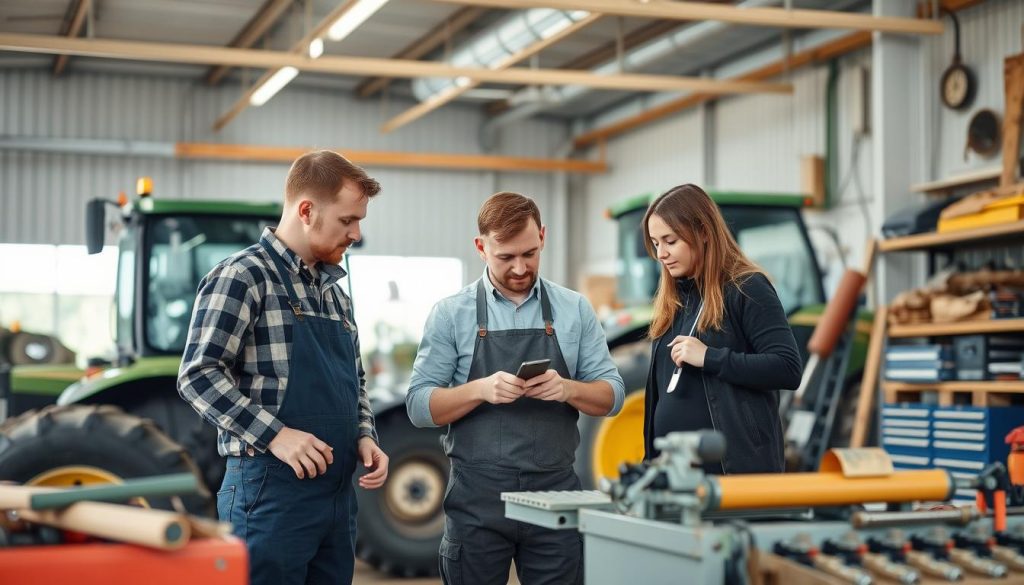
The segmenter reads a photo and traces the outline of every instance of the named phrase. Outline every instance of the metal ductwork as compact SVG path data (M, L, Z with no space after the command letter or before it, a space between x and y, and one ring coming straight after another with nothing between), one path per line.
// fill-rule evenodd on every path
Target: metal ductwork
M641 71L662 59L682 50L691 49L725 31L732 29L737 26L719 21L703 21L683 28L675 32L651 40L624 53L621 60L621 68L626 71ZM580 86L542 87L528 87L515 92L507 100L512 108L493 119L488 126L490 130L530 116L548 108L557 106L590 93L594 89ZM590 71L595 74L603 75L620 73L620 64L617 58ZM779 0L748 0L737 5L742 8L776 6L783 3Z
M524 10L510 14L476 35L453 51L449 63L454 66L462 67L491 68L512 55L571 26L590 15L585 11L565 11L542 8ZM412 90L417 99L424 101L453 86L466 84L467 80L447 78L423 78L412 81Z

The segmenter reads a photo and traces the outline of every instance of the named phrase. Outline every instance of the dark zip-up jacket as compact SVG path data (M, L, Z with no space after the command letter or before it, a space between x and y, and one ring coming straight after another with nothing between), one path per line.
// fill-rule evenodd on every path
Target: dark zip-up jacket
M784 470L784 441L779 410L779 391L798 388L802 371L801 357L783 308L773 287L763 274L752 274L739 285L727 285L725 292L725 313L721 328L694 334L707 346L704 366L698 373L708 402L714 427L726 437L726 453L721 466L726 474L780 472ZM644 431L646 460L655 457L653 420L659 394L653 383L654 363L659 337L652 345L652 361L646 389ZM679 330L677 322L670 331ZM680 310L676 320L684 318Z

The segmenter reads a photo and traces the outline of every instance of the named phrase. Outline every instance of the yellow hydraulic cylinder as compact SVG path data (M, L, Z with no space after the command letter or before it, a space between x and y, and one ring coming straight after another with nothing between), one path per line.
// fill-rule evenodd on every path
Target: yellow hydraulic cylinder
M943 501L952 497L955 488L953 479L946 470L928 470L896 472L889 475L870 477L845 477L841 472L737 475L729 476L707 476L706 491L701 495L706 510L730 510L837 506L871 502Z

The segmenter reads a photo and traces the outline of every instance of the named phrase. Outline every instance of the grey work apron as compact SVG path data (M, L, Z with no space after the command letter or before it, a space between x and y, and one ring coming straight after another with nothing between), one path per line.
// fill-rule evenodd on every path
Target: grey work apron
M574 585L581 582L582 543L577 531L555 531L506 519L500 493L506 491L580 490L580 483L572 468L579 435L576 425L579 412L568 404L522 397L509 405L481 404L463 418L451 424L444 438L444 447L452 462L452 470L444 501L446 524L439 559L442 579L446 585L505 585L513 558L522 585L553 584ZM477 313L478 331L468 381L487 377L498 371L515 373L522 362L550 357L552 366L565 380L571 378L559 346L546 287L540 281L540 299L544 328L488 331L486 293L482 279L477 287Z
M221 521L231 522L234 534L245 540L249 551L251 585L323 584L336 585L351 583L354 569L354 519L357 507L352 482L357 460L359 382L355 368L354 343L345 323L305 312L292 286L288 271L277 253L265 242L261 242L274 262L295 314L292 331L288 386L277 416L288 427L311 433L333 447L334 462L314 478L298 479L291 468L268 451L262 454L252 451L246 456L228 458L226 475L218 496L218 514Z

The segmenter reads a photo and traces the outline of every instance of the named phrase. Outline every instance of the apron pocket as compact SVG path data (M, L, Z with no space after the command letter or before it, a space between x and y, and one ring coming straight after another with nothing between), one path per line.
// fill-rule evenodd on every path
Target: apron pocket
M439 554L439 566L442 579L446 585L462 585L462 580L460 560L462 545L443 537L440 545Z

